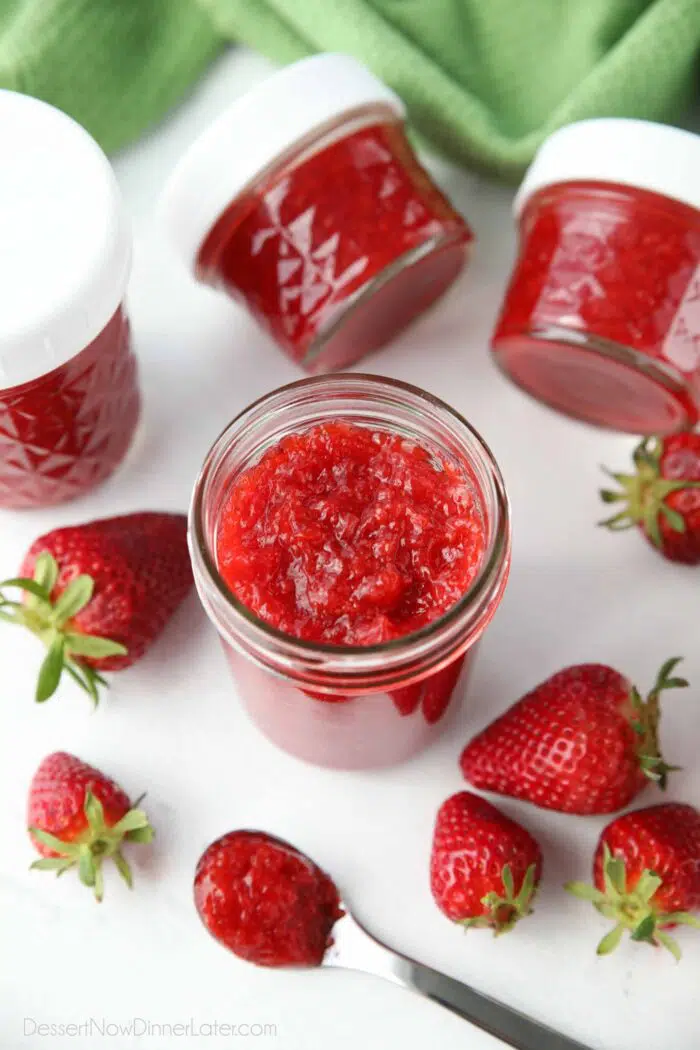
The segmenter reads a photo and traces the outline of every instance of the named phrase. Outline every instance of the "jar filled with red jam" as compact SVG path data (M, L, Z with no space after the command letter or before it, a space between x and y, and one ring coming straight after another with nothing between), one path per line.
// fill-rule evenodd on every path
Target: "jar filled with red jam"
M267 79L235 103L194 143L173 172L161 200L161 219L178 253L201 281L221 289L242 304L293 360L314 374L344 367L391 340L447 290L463 267L472 235L467 225L419 163L404 133L404 105L394 93L350 56L327 54L302 60Z
M131 239L115 177L106 157L88 134L64 113L42 102L14 92L0 91L0 128L3 146L0 170L0 508L44 507L77 497L108 477L123 459L131 443L140 413L136 369L123 302L130 268Z
M415 387L370 376L344 374L303 380L277 390L250 406L230 424L210 451L195 487L190 516L190 548L199 595L223 642L240 699L254 721L272 742L295 756L323 766L349 769L388 765L408 758L435 739L460 701L476 645L502 598L510 563L509 511L500 471L479 435L449 406Z
M493 348L497 362L518 385L542 401L572 417L624 432L667 434L696 425L700 410L700 137L679 129L636 120L604 119L571 124L552 135L540 149L516 197L515 209L519 227L519 253L494 335Z

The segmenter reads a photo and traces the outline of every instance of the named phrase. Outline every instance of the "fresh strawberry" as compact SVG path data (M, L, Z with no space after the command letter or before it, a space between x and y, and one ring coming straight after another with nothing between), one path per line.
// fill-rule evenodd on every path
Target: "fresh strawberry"
M39 673L36 701L46 701L57 689L64 669L98 702L98 686L106 684L100 672L125 669L140 659L159 635L192 586L192 573L186 545L187 522L184 515L142 512L54 530L33 543L26 555L18 577L0 584L2 588L16 587L23 591L23 603L8 600L0 591L0 618L27 627L42 640L48 651Z
M459 760L465 779L477 788L512 796L545 808L579 814L611 813L626 806L652 779L664 789L668 772L678 767L667 766L661 757L658 739L661 690L687 686L686 680L672 676L680 658L665 662L646 701L624 675L604 665L586 664L566 668L536 687L480 733L465 748Z
M582 883L569 883L566 888L577 897L591 901L602 915L614 921L615 926L598 945L598 954L608 954L618 945L625 931L629 931L633 940L667 947L678 960L680 951L676 942L665 931L683 923L700 929L700 920L688 913L700 910L700 812L688 804L670 803L650 807L625 814L611 822L602 832L594 857L593 886Z
M146 843L153 839L153 831L144 812L131 806L130 800L118 785L98 770L67 753L57 752L44 759L36 771L30 786L28 804L28 820L30 836L42 859L31 864L33 869L55 871L57 875L77 866L80 879L86 886L91 887L97 900L101 902L103 895L102 861L111 857L128 886L132 886L131 870L121 851L122 844L127 841Z
M202 921L214 938L242 959L259 965L273 967L296 966L319 966L332 941L331 932L335 923L343 914L337 890L331 879L309 859L289 845L262 832L234 831L213 842L199 859L194 882L195 905Z
M669 560L690 564L700 564L700 433L683 433L661 438L647 438L635 449L634 456L635 474L609 474L620 486L617 490L601 489L601 498L608 504L619 503L624 505L620 512L600 523L614 531L638 526L649 541Z
M467 791L462 791L448 798L441 807L437 815L431 857L431 889L437 905L448 918L467 927L491 927L496 934L510 930L517 921L531 912L531 903L541 877L542 857L539 845L527 830L503 814L489 802Z

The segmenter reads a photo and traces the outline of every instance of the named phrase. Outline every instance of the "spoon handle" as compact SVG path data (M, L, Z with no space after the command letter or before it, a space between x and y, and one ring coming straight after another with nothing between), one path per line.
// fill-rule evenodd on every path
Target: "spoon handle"
M366 930L351 914L347 914L337 925L336 943L323 962L327 965L360 970L377 975L417 992L470 1022L515 1050L590 1050L590 1048L540 1023L463 983L395 951L384 944Z
M469 986L413 960L405 959L404 984L462 1017L516 1050L590 1050L582 1044L477 991Z

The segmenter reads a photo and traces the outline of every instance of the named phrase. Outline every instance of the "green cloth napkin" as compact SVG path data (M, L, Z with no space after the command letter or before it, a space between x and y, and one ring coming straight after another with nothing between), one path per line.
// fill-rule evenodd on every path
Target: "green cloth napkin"
M598 115L623 115L670 121L679 116L693 91L700 48L700 0L0 0L0 85L42 97L75 116L110 152L122 147L158 120L183 96L226 42L242 42L284 63L321 50L354 53L405 98L414 125L437 147L459 163L513 178L521 172L544 136L563 123Z

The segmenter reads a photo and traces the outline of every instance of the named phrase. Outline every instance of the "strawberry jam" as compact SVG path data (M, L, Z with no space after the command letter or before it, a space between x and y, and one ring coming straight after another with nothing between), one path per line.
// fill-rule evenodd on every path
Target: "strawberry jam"
M194 895L196 908L204 925L216 940L240 958L256 965L272 967L319 967L333 942L332 929L344 914L337 889L331 878L308 858L290 845L262 832L240 830L228 833L210 845L199 860L194 878Z
M460 272L471 235L463 221L416 160L400 125L382 124L360 129L284 170L233 205L219 221L200 250L197 274L243 301L258 321L294 359L316 372L343 367L388 341L440 296Z
M406 759L436 739L461 696L479 640L501 600L510 564L510 533L507 501L497 466L479 436L449 406L404 383L347 373L293 383L262 398L233 421L211 450L195 488L190 521L190 544L197 590L222 639L241 701L265 736L292 754L320 765L350 769L386 765Z
M459 469L399 435L335 421L287 437L235 481L219 522L217 553L220 573L238 599L266 622L294 637L328 644L357 646L383 643L422 628L448 610L468 589L482 562L486 542L483 514L472 483Z
M59 110L27 95L0 90L0 126L2 130L2 162L0 166L0 281L2 304L0 311L0 507L25 508L48 506L82 495L109 476L125 456L136 428L140 406L136 361L131 349L129 324L124 305L131 264L132 239L127 216L113 170L101 149L81 126Z
M129 447L139 418L140 398L136 380L137 367L130 343L130 325L123 311L119 309L96 339L74 357L53 371L23 385L0 391L0 506L18 508L50 505L77 497L108 477L123 459Z
M396 95L349 55L321 54L294 64L262 82L233 104L194 143L173 172L163 192L160 211L171 240L198 279L224 291L244 306L285 352L308 371L320 373L344 367L391 340L448 288L462 269L473 234L418 161L405 134L403 104Z
M594 121L568 127L551 138L552 148L535 161L518 199L520 234L519 253L492 344L499 364L519 385L543 401L576 418L632 433L667 433L695 425L700 413L700 191L700 139L681 131L633 121ZM559 137L571 152L582 134L596 141L610 125L618 137L600 161L571 160L555 151ZM590 164L609 170L611 178L550 180L563 171L559 164L567 164L566 172L592 170ZM662 136L655 165L644 145L658 133ZM667 172L665 155L672 164Z

